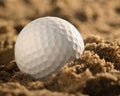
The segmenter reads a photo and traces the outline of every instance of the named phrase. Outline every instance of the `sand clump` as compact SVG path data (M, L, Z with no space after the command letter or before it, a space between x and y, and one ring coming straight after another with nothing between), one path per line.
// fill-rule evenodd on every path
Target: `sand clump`
M105 58L106 57L110 55L115 61L118 57L117 56L108 54L107 53L106 49L111 50L112 47L112 51L113 50L111 54L118 54L117 52L119 52L118 50L120 47L118 41L112 41L108 43L108 41L104 40L103 39L98 42L99 38L97 36L95 43L94 41L92 42L93 37L89 38L84 39L86 40L84 41L91 40L90 42L86 42L85 49L84 53L81 55L79 59L72 61L68 63L63 67L58 75L53 75L53 77L49 80L48 81L36 80L32 78L26 74L20 72L17 66L15 61L13 60L9 63L8 64L0 65L0 93L5 95L10 94L18 95L22 94L24 96L33 96L29 94L31 94L35 95L36 94L41 94L37 96L43 96L41 95L47 93L45 94L53 95L58 94L58 96L63 96L61 95L65 94L65 96L70 96L71 94L74 96L97 96L100 94L103 96L107 95L110 96L115 96L119 94L120 90L120 73L119 68L116 68L116 62ZM95 51L97 47L98 46L99 46L97 50L101 50L99 55L99 51ZM107 45L104 49L104 51L102 46ZM116 45L116 47L113 47L112 44ZM16 90L11 90L13 88ZM118 48L116 52L116 48ZM102 54L102 58L101 56L100 54ZM117 75L116 73L117 70Z
M105 59L106 61L114 63L114 65L115 69L120 70L120 58L119 60L120 56L120 42L118 41L111 41L107 40L109 41L103 41L97 44L93 42L94 43L88 44L86 46L86 50L90 50L93 51L99 55L101 59Z

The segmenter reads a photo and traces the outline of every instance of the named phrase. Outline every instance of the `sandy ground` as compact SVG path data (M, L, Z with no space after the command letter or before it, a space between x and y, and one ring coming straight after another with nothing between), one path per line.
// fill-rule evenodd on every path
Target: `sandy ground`
M120 94L120 36L120 0L0 0L0 96L119 96ZM61 70L59 75L54 75L50 80L46 81L39 80L35 80L27 75L20 72L18 68L14 59L14 45L16 41L18 35L22 28L31 21L35 19L44 16L55 16L60 17L67 20L77 27L84 39L85 45L85 50L82 56L78 60L72 61L66 64Z

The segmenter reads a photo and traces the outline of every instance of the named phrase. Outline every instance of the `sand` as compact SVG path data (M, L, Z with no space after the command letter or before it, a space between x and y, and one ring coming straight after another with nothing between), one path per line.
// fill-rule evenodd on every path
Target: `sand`
M119 39L120 33L120 0L61 0L19 0L21 1L15 0L4 0L0 2L0 96L119 96L120 94L120 37ZM21 72L19 70L14 59L14 46L18 35L22 28L31 21L35 19L44 16L55 16L60 17L67 20L77 27L82 35L85 43L85 50L83 54L78 59L69 62L62 67L60 72L58 75L54 74L48 81L42 80L36 80L28 75Z

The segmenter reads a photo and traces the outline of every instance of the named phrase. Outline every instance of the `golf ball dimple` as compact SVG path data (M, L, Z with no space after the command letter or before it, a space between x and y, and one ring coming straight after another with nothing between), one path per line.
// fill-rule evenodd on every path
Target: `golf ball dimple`
M79 58L79 56L83 53L84 49L84 43L82 38L78 30L71 24L67 21L57 17L43 17L32 21L32 22L25 26L18 36L15 46L15 58L17 65L21 72L27 73L28 74L37 79L48 78L54 73L58 73L59 72L61 67L66 63L74 59Z

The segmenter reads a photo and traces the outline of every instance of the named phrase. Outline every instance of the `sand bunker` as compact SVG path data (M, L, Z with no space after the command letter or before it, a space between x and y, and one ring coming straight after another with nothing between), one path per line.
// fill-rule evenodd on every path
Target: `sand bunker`
M119 96L120 94L120 36L120 0L74 0L23 0L19 1L17 0L2 0L0 3L0 96ZM63 67L58 75L54 74L53 75L50 80L46 81L40 80L36 80L32 78L26 74L20 72L18 68L14 59L14 46L17 37L22 28L32 20L44 16L57 16L67 20L76 26L81 33L84 39L85 45L85 52L81 55L79 59L72 61L68 63Z

